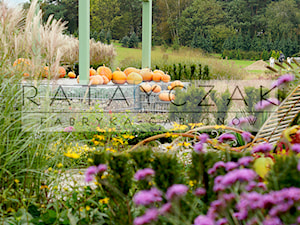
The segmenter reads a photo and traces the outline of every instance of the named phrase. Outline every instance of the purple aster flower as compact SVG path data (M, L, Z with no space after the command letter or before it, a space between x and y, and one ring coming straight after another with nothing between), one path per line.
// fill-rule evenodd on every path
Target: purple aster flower
M299 158L297 166L297 170L300 171L300 160Z
M280 105L280 101L278 99L272 98L270 98L266 100L263 100L259 102L255 105L255 109L258 110L265 110L269 109L273 106L276 105L276 106Z
M209 138L209 135L205 133L204 133L199 136L201 144L202 143L206 143Z
M147 210L144 215L143 215L139 217L135 218L133 224L136 225L141 225L149 223L156 220L159 214L158 210L155 208L151 208Z
M90 182L94 179L94 175L98 173L98 168L95 166L91 166L88 168L87 169L85 173L85 180L86 182Z
M219 219L216 223L216 225L224 225L228 224L228 222L226 218L223 218Z
M149 190L143 190L139 192L134 195L133 200L136 205L143 205L145 206L151 204L155 202L162 201L161 194L159 190L155 188L153 188Z
M221 135L218 139L221 143L223 143L227 141L236 140L236 138L233 134L227 133L225 133Z
M300 153L300 144L295 144L292 146L292 150L296 153L298 153L296 154Z
M169 213L172 207L172 204L171 203L168 203L164 204L159 210L159 214L161 215L165 215L163 214Z
M219 161L215 163L213 167L214 168L212 168L208 170L208 174L212 175L212 174L216 173L216 171L217 169L222 167L225 168L226 166L225 162L221 161Z
M232 162L227 162L225 165L225 167L226 171L230 171L237 168L239 165L238 163Z
M245 188L245 190L249 192L253 190L257 185L258 184L254 181L253 181L249 182L249 183Z
M297 223L300 224L300 217L297 218Z
M260 181L257 185L258 188L262 188L263 190L267 190L267 188L265 184L266 183L261 182Z
M234 199L235 199L235 195L233 193L229 193L229 194L226 193L222 195L223 199L226 201L230 201Z
M64 128L64 132L70 132L74 131L74 127L73 126L69 126L69 127Z
M241 135L245 142L250 142L251 140L251 138L252 134L248 132L243 132Z
M257 153L266 153L270 152L273 148L273 146L271 144L267 143L263 143L258 145L257 145L254 147L253 148L251 152L252 154Z
M145 168L145 169L138 170L135 174L134 176L135 180L143 180L155 174L155 171L153 169L149 168Z
M107 165L103 164L99 164L97 167L98 171L98 173L101 172L103 172L107 170Z
M263 221L263 225L282 225L282 223L280 219L276 217L272 217L274 218L269 218Z
M197 153L202 153L203 147L203 143L199 142L195 144L194 147L194 151Z
M198 216L194 221L194 225L214 225L214 221L210 218L206 216L202 215Z
M290 74L286 74L281 76L272 84L271 88L279 87L281 85L285 84L294 80L295 79L294 75Z
M253 158L249 156L245 156L247 157L243 157L238 160L238 164L241 166L248 166L253 160Z
M203 188L198 188L194 191L194 195L198 196L202 196L206 194L206 190Z
M183 196L187 193L188 189L189 188L185 185L181 184L175 184L168 188L168 189L166 193L166 198L169 200L173 199L174 197L178 197Z

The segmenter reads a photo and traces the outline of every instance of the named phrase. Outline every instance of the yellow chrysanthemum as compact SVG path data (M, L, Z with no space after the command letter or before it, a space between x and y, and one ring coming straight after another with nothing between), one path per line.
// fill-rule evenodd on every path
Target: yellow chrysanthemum
M64 154L66 157L76 159L80 158L80 155L76 153L73 153L69 152Z
M109 198L103 198L105 199L101 199L100 198L99 203L104 204L108 204L109 200Z

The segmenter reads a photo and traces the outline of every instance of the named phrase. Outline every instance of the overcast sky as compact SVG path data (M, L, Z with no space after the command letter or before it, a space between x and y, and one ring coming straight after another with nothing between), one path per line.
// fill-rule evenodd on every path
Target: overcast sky
M28 2L28 0L3 0L8 3L9 6L15 6L20 3Z

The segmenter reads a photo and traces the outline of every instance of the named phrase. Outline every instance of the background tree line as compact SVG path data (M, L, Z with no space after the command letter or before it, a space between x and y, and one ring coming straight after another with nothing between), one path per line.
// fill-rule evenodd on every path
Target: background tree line
M153 0L153 44L158 45L166 44L171 45L177 42L181 45L204 49L204 51L221 53L225 50L258 51L280 50L289 55L295 54L299 51L300 21L300 0L193 0ZM142 25L142 0L90 0L91 12L91 37L103 42L111 40L109 38L120 40L127 36L128 38L133 34L141 41ZM46 20L50 14L54 14L57 19L61 18L65 21L69 21L68 28L68 32L77 36L78 30L78 0L42 0L41 7L44 12L44 20Z

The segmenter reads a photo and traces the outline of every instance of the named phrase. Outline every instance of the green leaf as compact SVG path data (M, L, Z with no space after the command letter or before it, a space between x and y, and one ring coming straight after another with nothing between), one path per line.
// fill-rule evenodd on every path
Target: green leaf
M269 171L271 167L274 163L272 159L268 157L263 157L265 156L261 157L255 160L254 165L253 164L254 169L258 175L262 178L264 178Z

